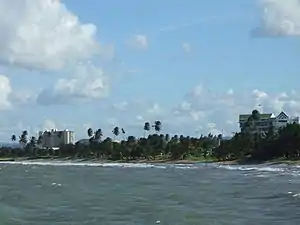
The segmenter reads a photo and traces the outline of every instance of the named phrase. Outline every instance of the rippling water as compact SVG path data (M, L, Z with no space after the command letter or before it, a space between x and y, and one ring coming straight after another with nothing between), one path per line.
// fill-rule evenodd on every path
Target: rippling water
M213 224L222 225L228 224L233 225L272 225L276 224L295 225L300 225L300 168L285 165L235 166L229 166L214 164L174 165L124 164L109 164L62 162L13 162L0 164L0 225L50 225L54 224L65 225L143 225L157 224L166 225L209 225Z

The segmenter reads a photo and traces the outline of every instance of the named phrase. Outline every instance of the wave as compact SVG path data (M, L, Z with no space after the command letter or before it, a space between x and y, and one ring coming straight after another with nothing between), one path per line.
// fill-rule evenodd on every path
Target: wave
M46 161L8 161L6 162L0 162L0 164L13 165L25 165L44 166L61 166L59 167L66 166L76 166L95 167L118 167L122 168L126 167L131 168L151 168L155 167L160 168L166 168L162 166L157 166L152 164L142 163L104 163L88 162L84 162L64 161L50 161L52 162Z
M247 174L254 174L258 177L264 177L266 178L271 176L269 175L286 175L295 177L299 177L300 175L300 168L299 166L291 165L283 165L285 164L277 165L264 164L262 165L224 165L218 164L214 167L221 169L235 171L242 171L246 173Z
M269 172L285 172L286 170L286 168L285 167L281 167L263 166L247 166L229 165L220 165L217 167L224 169L231 170L248 171L252 171Z
M90 162L84 161L86 162L62 161L6 161L4 162L0 162L0 166L1 164L8 165L18 165L47 166L57 166L61 167L66 166L72 166L93 167L105 167L126 168L150 168L165 169L169 168L186 169L195 169L200 167L193 164L162 164L140 163L109 163L105 162L101 163L95 162Z
M29 160L24 161L0 161L0 165L14 165L37 166L55 166L59 167L68 166L96 167L101 167L124 168L145 168L168 169L199 169L204 168L219 169L235 171L244 171L250 173L257 172L261 174L263 173L273 174L271 173L283 175L287 174L295 176L300 176L300 170L299 166L277 165L270 165L266 164L262 165L224 165L217 163L205 163L183 164L178 164L148 163L120 163L100 162L78 161L49 161Z

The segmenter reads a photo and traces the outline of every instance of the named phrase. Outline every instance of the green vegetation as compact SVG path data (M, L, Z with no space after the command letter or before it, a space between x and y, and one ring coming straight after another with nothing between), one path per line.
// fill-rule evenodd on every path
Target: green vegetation
M267 161L272 162L285 160L286 162L300 159L300 125L295 123L288 125L277 130L276 131L271 122L269 125L269 130L264 133L258 132L257 122L260 120L260 113L256 110L254 110L241 130L241 132L235 134L232 139L222 141L220 146L214 149L214 156L219 160L238 160L241 162L263 162Z
M126 133L123 128L115 127L112 129L113 139L109 137L103 139L102 129L98 129L94 132L92 128L87 129L87 135L89 138L86 142L80 141L75 144L62 145L58 150L41 148L40 145L42 141L41 138L32 137L28 140L28 131L23 131L19 138L19 143L23 146L19 149L5 148L0 149L0 157L8 159L11 158L28 157L32 158L49 157L76 158L89 159L114 160L118 161L123 160L181 160L185 159L194 161L212 160L212 154L213 150L219 143L221 136L218 137L211 134L197 138L180 136L176 135L172 137L168 134L161 134L162 125L161 121L155 121L153 125L148 122L145 123L143 128L145 136L139 139L133 136L125 137ZM17 138L14 134L11 138L12 141L17 141ZM122 141L115 141L120 134Z
M223 140L221 135L215 136L211 134L204 136L202 135L198 138L180 135L176 135L172 137L168 134L161 134L162 122L156 121L152 126L148 121L143 125L144 137L138 138L131 136L125 136L127 132L122 128L116 127L112 129L113 139L109 137L103 138L102 130L98 129L94 132L92 128L87 129L87 134L89 138L86 142L77 142L75 145L71 144L60 146L58 150L40 148L41 138L31 137L29 141L27 131L23 131L19 138L19 143L23 146L19 149L5 148L0 149L0 158L5 159L24 157L35 158L51 158L55 157L68 158L73 158L109 160L122 161L153 160L157 161L166 160L212 161L258 162L279 160L291 161L300 158L300 124L290 124L276 131L270 124L270 129L264 133L258 132L257 122L260 118L260 113L256 110L254 110L242 129L229 140ZM14 141L18 140L14 134L11 139ZM119 135L121 135L121 141L115 141Z

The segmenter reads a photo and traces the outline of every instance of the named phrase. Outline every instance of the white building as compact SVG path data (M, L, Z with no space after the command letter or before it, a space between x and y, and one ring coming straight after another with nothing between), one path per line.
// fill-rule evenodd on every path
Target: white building
M61 145L65 144L69 144L74 143L75 139L74 131L64 130L61 131L54 129L50 130L42 131L39 132L39 137L41 137L42 145L42 147L51 148L57 148Z
M267 113L261 114L259 115L259 119L258 121L254 121L255 123L256 128L256 132L264 134L266 134L270 129L272 126L274 129L274 131L276 131L280 128L284 127L288 124L295 123L299 123L299 117L290 117L285 113L283 111L276 116L272 113ZM240 128L242 129L247 121L251 114L242 114L240 115L239 116L239 120Z

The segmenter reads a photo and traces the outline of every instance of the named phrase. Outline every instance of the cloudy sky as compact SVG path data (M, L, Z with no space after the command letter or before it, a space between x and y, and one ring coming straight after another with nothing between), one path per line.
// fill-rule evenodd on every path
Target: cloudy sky
M115 0L106 1L88 0L84 1L64 0L1 0L0 8L0 140L5 141L9 140L12 133L18 133L26 128L33 136L38 130L54 128L75 130L77 138L85 137L87 127L103 129L105 135L111 135L112 126L124 127L128 134L142 135L143 123L147 121L162 120L163 132L193 135L224 132L227 136L238 129L238 114L249 112L260 104L259 110L277 113L283 110L294 116L300 114L300 69L298 65L300 56L300 0L253 0L249 1L233 0L222 1L218 0L155 0L149 1L129 0L125 1Z

